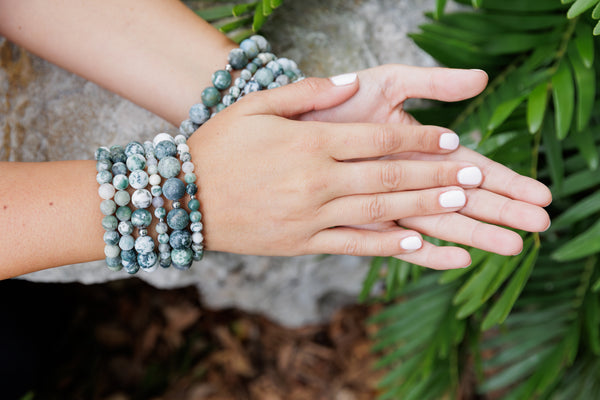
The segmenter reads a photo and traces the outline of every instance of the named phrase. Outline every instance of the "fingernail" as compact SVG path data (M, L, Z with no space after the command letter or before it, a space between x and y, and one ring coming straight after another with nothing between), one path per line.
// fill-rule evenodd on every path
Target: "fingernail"
M481 183L482 179L482 174L479 168L475 167L467 167L460 170L457 175L458 182L463 185L477 185Z
M459 190L453 190L442 193L439 197L439 202L442 207L448 208L463 207L466 203L466 197L463 191Z
M406 238L405 238L400 242L400 246L405 250L417 250L421 248L422 246L422 242L420 238L416 236L411 236Z
M329 78L332 83L336 86L343 86L351 84L356 81L357 75L356 73L346 73Z
M439 143L440 148L449 150L453 150L457 148L459 145L459 137L455 133L449 132L448 133L444 133L440 136Z
M484 72L485 74L485 71L481 69L469 69L472 71L480 72Z
M551 221L550 220L547 226L542 232L546 232L549 228L550 230L551 225Z

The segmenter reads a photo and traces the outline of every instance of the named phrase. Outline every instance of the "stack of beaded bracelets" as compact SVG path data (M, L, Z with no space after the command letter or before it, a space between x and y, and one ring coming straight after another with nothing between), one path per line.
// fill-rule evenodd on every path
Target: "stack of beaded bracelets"
M231 105L248 93L266 89L276 88L301 80L304 76L294 61L286 58L277 58L271 51L271 46L263 36L254 35L240 43L240 47L230 51L225 69L216 71L212 76L213 85L204 89L201 95L202 102L192 106L189 112L189 118L180 124L180 133L188 138L203 124L218 112ZM240 76L233 81L233 86L231 72L234 70L241 70Z
M166 268L172 265L177 269L186 270L190 268L193 260L201 260L204 252L200 204L196 197L198 189L194 169L185 136L179 134L174 138L166 133L160 133L154 139L143 144L133 141L124 148L118 145L109 148L101 147L94 153L97 164L97 180L100 185L99 194L103 200L99 206L104 216L101 224L106 231L104 235L106 262L111 270L117 271L123 268L130 274L134 274L140 269L150 272L159 266ZM155 228L158 235L158 253L153 238L147 234L153 219L149 207L154 208L154 216L159 220ZM188 207L189 213L182 207L181 202L187 192L189 196ZM165 199L171 201L171 210L167 213L165 206ZM184 183L178 176L182 170L184 174ZM131 196L128 191L129 186L134 190ZM137 227L137 237L132 236ZM150 192L145 188L150 184ZM133 212L129 204L136 208Z

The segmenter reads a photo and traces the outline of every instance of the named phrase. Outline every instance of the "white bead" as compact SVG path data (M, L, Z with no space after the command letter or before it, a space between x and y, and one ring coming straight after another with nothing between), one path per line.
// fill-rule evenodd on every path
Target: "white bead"
M187 140L185 136L181 134L178 134L174 139L176 144L185 144Z
M192 234L192 239L193 243L199 244L203 242L204 239L202 233L198 232L196 232Z
M189 162L184 162L181 167L182 171L185 173L192 173L194 170L194 165L193 163L188 161Z
M180 153L189 152L190 149L188 145L184 143L177 145L177 151Z
M152 196L150 192L148 190L144 189L138 189L133 193L131 201L133 205L137 208L148 208L152 203Z
M115 189L113 185L109 183L105 183L101 185L100 184L98 191L99 194L101 198L106 200L110 199L114 196L115 192Z
M166 133L158 133L153 140L153 145L156 147L158 143L162 142L163 141L169 141L174 143L174 139L173 138L170 134Z
M104 252L106 257L115 258L119 256L120 254L120 247L116 245L106 245L104 249Z
M152 174L149 178L149 181L150 185L160 185L161 181L161 179L160 175L156 174Z

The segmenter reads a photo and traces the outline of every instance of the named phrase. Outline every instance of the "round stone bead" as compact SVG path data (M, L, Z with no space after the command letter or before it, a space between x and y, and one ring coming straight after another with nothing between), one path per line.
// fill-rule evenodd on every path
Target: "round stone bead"
M196 199L191 199L188 203L188 208L191 210L195 211L199 209L200 204L198 200Z
M171 248L170 244L167 242L163 243L160 243L158 247L159 252L162 253L170 252Z
M145 228L149 226L151 224L152 220L152 216L148 210L142 209L136 209L132 214L131 218L131 222L135 227L140 228Z
M135 249L138 253L139 254L148 253L153 251L155 246L154 243L153 239L149 236L139 236L135 241Z
M190 230L195 233L196 232L201 232L203 229L203 224L200 222L194 222L190 224Z
M172 262L170 252L168 253L160 253L159 256L159 265L163 268L169 268Z
M171 157L177 155L177 148L175 142L166 141L162 141L155 146L155 155L158 160L161 160L166 157Z
M197 185L194 183L187 184L186 191L191 197L197 193L198 189Z
M192 241L197 244L201 244L203 242L204 238L201 232L194 232L192 236Z
M244 94L246 95L253 92L259 91L261 87L259 83L256 81L251 81L247 83L244 88Z
M223 104L227 107L228 106L230 106L235 103L235 98L230 94L226 94L228 95L223 96L222 103Z
M132 261L136 262L137 258L137 254L134 249L126 251L121 251L121 259L124 261L130 262Z
M234 83L235 87L240 88L238 89L242 89L245 87L246 83L246 81L240 77L239 77L235 79Z
M136 274L139 270L139 266L137 262L137 260L133 260L129 261L122 260L123 267L127 273L131 275Z
M175 264L184 266L189 264L191 263L193 258L193 254L191 249L172 249L171 254L172 262Z
M104 252L106 257L109 257L114 258L119 257L121 250L119 247L120 246L112 245L105 245Z
M116 230L118 225L118 221L116 217L112 215L108 215L102 218L102 225L105 230L108 231L112 231Z
M252 74L253 74L257 71L258 67L255 63L248 63L246 67L246 71L247 70Z
M192 251L196 252L203 251L204 249L204 245L202 244L192 243L191 247Z
M274 76L274 77L278 77L280 75L284 73L284 71L282 67L278 62L279 61L270 61L266 66L267 69L271 70Z
M170 242L169 240L170 246L174 249L184 249L190 247L192 242L192 235L186 230L174 230L170 236Z
M199 126L196 124L190 119L186 119L180 124L179 131L181 134L187 137L191 136L198 128Z
M101 198L107 200L107 199L111 199L114 195L115 193L115 189L113 185L109 183L104 183L99 186L98 192Z
M132 210L127 206L120 206L116 211L116 216L119 221L129 221L131 217L132 213Z
M113 230L114 231L108 231L104 233L103 238L105 244L113 245L117 245L119 242L120 236L118 232Z
M195 174L196 173L187 173L184 175L184 179L187 184L194 183L195 183L197 178Z
M285 75L289 77L290 82L294 82L297 78L297 75L292 71L285 71Z
M149 272L153 271L157 265L158 258L157 254L153 251L146 253L138 254L137 260L138 264L143 271Z
M100 185L108 183L110 183L113 177L110 171L108 171L104 170L106 171L101 171L97 173L96 179L97 181Z
M145 168L146 164L146 160L144 156L140 154L132 154L134 155L128 157L126 163L127 168L131 171L138 170L142 170Z
M170 240L170 238L168 234L166 233L160 233L157 237L159 244L168 244Z
M241 71L240 76L243 79L247 81L251 80L252 76L252 73L247 69L245 69Z
M180 153L178 154L189 153L190 149L188 145L186 143L182 143L177 145L177 152Z
M120 190L115 193L114 198L115 203L120 206L124 206L130 203L130 194L126 191L124 190Z
M201 261L203 259L204 251L202 250L198 251L194 251L193 254L193 260L196 261Z
M110 215L114 214L117 208L116 203L112 200L103 200L100 205L100 209L104 216L105 215Z
M284 86L290 83L290 80L288 76L284 74L280 74L282 75L277 76L275 80L275 82L279 84L280 86Z
M161 186L157 185L153 185L151 188L151 193L154 198L156 198L162 195L163 191ZM153 201L154 203L154 200Z
M178 264L174 262L172 262L172 265L175 269L183 271L186 271L190 269L192 265L192 262L188 263L190 264L182 265Z
M180 153L180 158L181 162L184 162L191 161L191 154L189 153L182 153L181 155Z
M259 51L263 52L267 52L271 51L271 46L270 44L263 36L259 35L254 35L249 38L252 40L257 44Z
M126 158L124 162L120 162L114 163L112 167L112 171L113 175L127 175L128 171L128 170L125 164Z
M163 191L164 197L168 199L173 201L181 199L186 193L185 189L185 185L180 179L176 178L169 178L163 185L162 189Z
M111 171L112 163L110 160L98 160L96 164L96 169L98 172L103 171Z
M108 268L112 271L116 272L121 270L122 268L122 261L120 257L106 257L105 261L106 261Z
M119 243L119 247L123 250L130 250L134 248L135 240L132 235L123 235L120 239Z
M158 163L155 165L148 165L147 168L147 172L150 176L158 174Z
M168 179L176 176L180 173L181 169L180 162L176 158L172 157L166 157L161 159L158 165L158 171L161 176Z
M128 158L135 154L138 154L143 155L146 153L142 144L136 141L132 141L126 146L124 151L126 155Z
M127 155L126 155L123 147L119 145L112 145L110 149L111 159L113 163L125 163L127 158Z
M176 143L179 147L180 144L185 144L187 141L186 137L183 135L178 135L174 137L175 145Z
M146 156L151 155L149 154L154 154L154 146L152 141L146 140L143 144L144 149Z
M241 92L241 90L240 88L236 86L232 86L229 90L229 94L236 99L240 96Z
M132 194L131 202L136 208L140 209L144 209L149 207L152 203L152 195L148 190L144 189L138 189Z
M161 197L159 196L155 196L152 201L152 205L155 209L162 208L164 205L164 199Z
M156 217L160 219L164 219L166 216L166 211L164 207L159 207L155 209L154 213ZM161 233L163 232L158 232ZM166 230L165 231L166 233Z
M148 175L145 171L141 170L135 170L130 174L129 179L129 184L135 189L141 189L145 188L148 184L149 179Z
M203 103L198 103L193 105L190 109L189 114L189 119L194 123L200 125L206 122L210 117L210 111Z
M251 59L257 56L259 52L259 48L257 44L254 40L250 39L245 39L240 43L240 47L244 52L248 59Z
M202 103L207 107L212 107L217 105L221 99L221 97L220 93L216 88L211 86L204 89L201 94Z
M156 231L158 234L162 234L167 233L168 229L168 227L166 223L164 222L159 222L156 226Z
M183 209L179 208L180 209L174 209L169 212L167 216L167 223L172 229L177 230L181 230L186 228L189 223L189 216L187 212Z
M215 107L216 113L220 112L226 108L226 105L222 103L220 103Z
M267 89L274 89L282 86L279 83L275 82L271 82L267 87Z
M202 215L199 211L191 211L189 215L190 219L190 220L192 223L199 222L201 221Z
M231 50L228 56L228 62L232 68L238 70L244 68L248 62L248 58L246 54L241 48L236 48Z
M261 61L262 65L266 66L269 62L273 61L275 58L274 54L266 52L265 52L258 54L257 58Z
M126 190L129 184L129 180L126 175L122 174L119 174L114 176L112 183L116 190Z
M154 148L155 147L162 141L167 141L174 142L174 138L168 133L163 133L165 132L157 134L154 138L153 141Z
M254 64L259 68L263 66L263 61L258 57L254 58L252 61L253 65Z
M161 176L155 173L149 176L149 184L152 185L160 185L161 181Z
M213 73L211 80L215 88L219 90L224 90L228 88L231 84L232 79L230 73L224 70L217 70L217 71Z
M261 68L256 72L255 76L255 80L263 87L267 87L274 79L274 75L273 73L270 69L266 68Z
M131 221L121 221L118 226L118 230L121 235L130 235L133 233L134 229L133 225Z
M100 160L111 160L110 151L107 147L99 147L95 152L94 156L95 160L99 161Z

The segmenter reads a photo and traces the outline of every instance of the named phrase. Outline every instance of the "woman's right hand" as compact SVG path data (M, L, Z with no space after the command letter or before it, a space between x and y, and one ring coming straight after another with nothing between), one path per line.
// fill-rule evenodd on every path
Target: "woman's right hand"
M358 82L346 76L346 80L336 87L334 80L310 78L281 88L251 94L224 110L201 127L188 141L198 177L199 195L205 228L205 242L208 250L260 255L343 254L370 256L389 256L414 252L422 246L422 239L417 231L395 229L376 231L349 227L395 220L412 216L437 214L456 211L463 207L465 200L464 189L478 186L481 181L481 171L470 163L438 161L382 160L376 158L396 153L417 151L435 154L448 154L458 146L458 136L444 128L429 126L404 126L396 124L345 124L295 120L291 118L309 111L330 108L350 97L358 88Z

